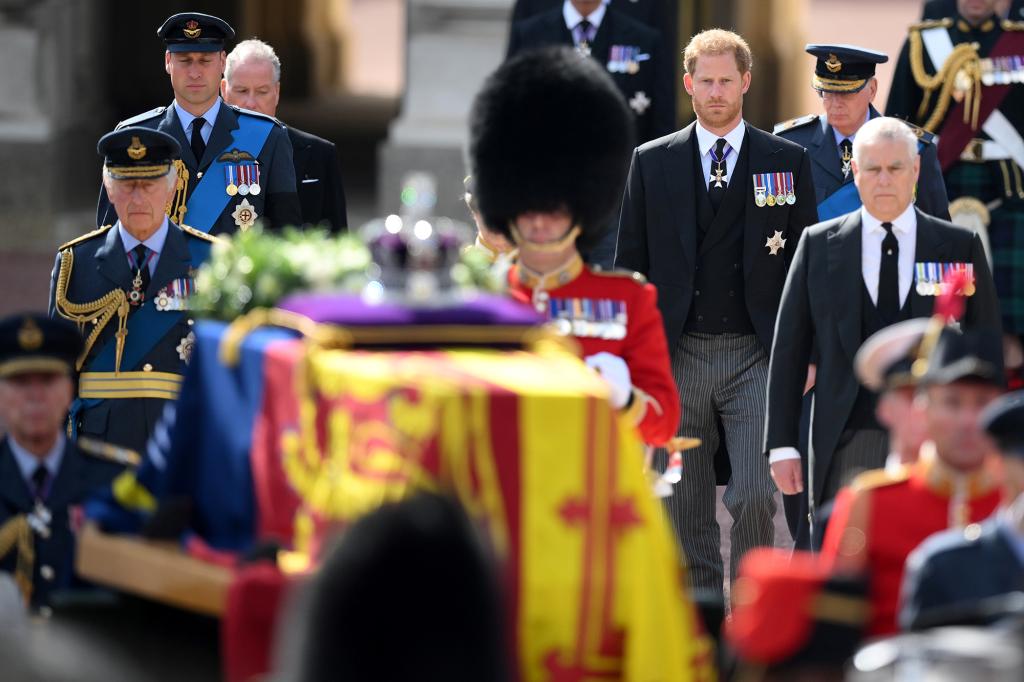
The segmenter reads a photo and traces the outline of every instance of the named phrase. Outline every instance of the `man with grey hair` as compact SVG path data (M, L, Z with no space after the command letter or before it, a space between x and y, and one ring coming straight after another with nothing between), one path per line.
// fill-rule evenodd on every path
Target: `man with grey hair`
M336 232L347 228L346 201L335 144L288 125L287 130L293 149L293 158L297 188L303 223L309 225L325 225ZM221 82L221 97L229 104L275 117L280 95L281 62L271 45L257 39L249 39L239 43L227 56L224 77Z
M969 275L963 324L969 328L1000 329L999 309L990 272L978 234L925 214L914 206L914 190L920 167L916 136L904 122L890 117L877 117L862 125L853 145L852 172L863 206L858 210L807 228L800 237L786 281L779 310L769 369L765 446L774 482L785 495L803 491L801 456L808 456L810 512L827 501L859 470L883 467L887 451L887 436L875 417L876 395L858 384L852 363L862 341L886 326L913 317L930 317L945 274L960 269ZM805 374L813 356L817 358L817 388L812 412L810 453L800 453L796 447Z
M180 190L174 166L182 151L174 136L152 128L137 126L118 129L100 138L97 151L104 157L103 184L118 220L60 246L51 278L49 313L75 322L87 332L86 344L76 366L81 372L68 423L69 434L93 437L133 452L136 461L167 401L176 399L195 339L187 300L195 289L193 276L217 238L190 227L173 223L165 213L165 207Z

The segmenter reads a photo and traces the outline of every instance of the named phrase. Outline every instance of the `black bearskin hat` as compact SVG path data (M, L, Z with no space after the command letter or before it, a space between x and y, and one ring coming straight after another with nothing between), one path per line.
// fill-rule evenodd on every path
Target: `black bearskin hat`
M488 77L474 102L470 118L470 164L475 183L475 197L486 225L511 239L510 222L527 211L550 211L565 207L582 230L578 245L583 250L599 241L620 201L633 143L633 122L631 113L611 78L597 62L566 47L551 47L524 53L509 60Z

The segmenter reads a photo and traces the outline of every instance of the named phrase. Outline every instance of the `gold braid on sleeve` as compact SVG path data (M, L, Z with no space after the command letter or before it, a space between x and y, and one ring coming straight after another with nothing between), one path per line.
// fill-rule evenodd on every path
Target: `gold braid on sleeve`
M115 373L119 372L127 335L126 325L129 312L129 304L125 291L119 288L112 290L102 297L88 303L74 303L68 300L67 293L74 257L73 250L69 248L61 252L61 261L55 291L55 308L61 316L78 324L80 330L84 332L85 323L96 321L93 328L85 340L84 350L76 362L76 369L81 370L83 364L96 341L106 326L116 314L118 321L118 327L115 333L116 340Z
M26 605L30 603L33 587L33 578L35 555L34 547L33 532L26 516L22 514L13 517L0 526L0 558L5 557L12 549L17 548L17 555L16 568L14 574L15 583L21 592Z
M178 159L174 161L174 167L177 174L177 182L175 194L165 207L165 212L169 219L179 225L183 223L184 218L187 211L186 201L190 175L188 169L182 160Z
M942 65L934 75L930 75L925 71L923 42L919 31L913 31L909 34L910 48L910 62L912 74L916 83L925 92L917 113L917 120L924 120L927 114L933 92L939 90L934 110L921 127L934 133L943 120L948 111L955 87L964 94L964 122L970 124L972 129L978 129L982 91L980 59L977 50L977 45L973 43L961 43L956 46Z

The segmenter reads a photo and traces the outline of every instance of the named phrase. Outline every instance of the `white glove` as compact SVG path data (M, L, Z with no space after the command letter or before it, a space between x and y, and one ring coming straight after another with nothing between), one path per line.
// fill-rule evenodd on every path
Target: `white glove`
M584 358L585 363L600 374L608 384L611 390L610 402L617 409L622 409L627 405L632 393L632 386L630 372L624 360L620 357L607 352L601 352Z

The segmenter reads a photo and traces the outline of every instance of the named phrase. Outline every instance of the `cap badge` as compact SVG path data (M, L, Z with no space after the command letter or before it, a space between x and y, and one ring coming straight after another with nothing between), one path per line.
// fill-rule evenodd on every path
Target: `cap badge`
M199 22L194 19L190 19L184 26L183 32L186 37L190 39L197 39L201 34L201 28Z
M147 149L141 142L138 136L133 136L131 144L127 149L127 153L131 159L137 161L142 159L146 156Z
M842 68L842 63L835 54L830 53L827 60L825 61L825 65L829 72L834 74L839 72Z
M30 318L26 318L18 332L18 341L21 348L26 351L33 351L39 349L43 342L43 334L35 321Z

